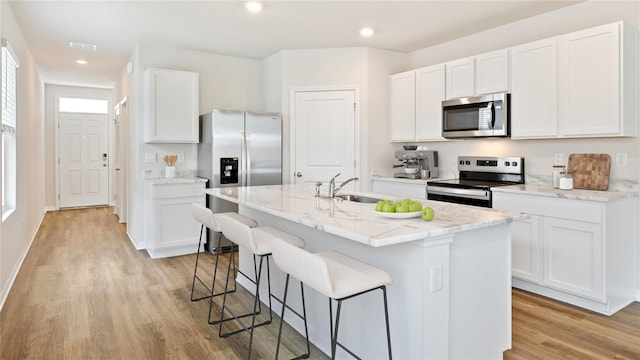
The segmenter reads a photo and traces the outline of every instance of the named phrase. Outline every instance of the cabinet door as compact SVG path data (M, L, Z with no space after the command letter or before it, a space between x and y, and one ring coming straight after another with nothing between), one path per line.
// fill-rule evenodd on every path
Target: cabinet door
M616 135L620 133L620 118L619 107L620 91L619 87L620 79L620 50L619 45L620 37L619 24L616 23L576 32L559 37L559 71L561 135L571 136Z
M475 67L476 95L486 94L500 92L505 92L509 91L509 51L505 49L479 55L475 57Z
M473 57L456 60L446 63L446 95L448 99L463 97L474 96L475 92L475 78L474 74L475 70L474 66L475 62Z
M512 138L541 138L554 137L558 136L557 89L557 41L553 39L548 39L511 48L511 77L512 81L511 112L511 130Z
M603 287L603 247L602 228L600 224L553 218L544 218L544 284L559 289L598 300L604 300Z
M445 100L445 66L443 64L433 66L416 70L415 73L416 104L415 131L416 140L445 140L442 136L442 101Z
M415 140L415 71L409 71L403 73L395 74L390 77L390 129L392 141L411 141Z
M539 230L540 222L540 217L532 214L528 220L515 221L511 225L512 257L512 276L537 283L541 282L540 262L540 234Z
M199 88L198 73L163 69L147 69L145 73L146 86L145 93L146 112L145 123L145 142L170 143L197 143L199 139L199 124L198 119L199 105Z

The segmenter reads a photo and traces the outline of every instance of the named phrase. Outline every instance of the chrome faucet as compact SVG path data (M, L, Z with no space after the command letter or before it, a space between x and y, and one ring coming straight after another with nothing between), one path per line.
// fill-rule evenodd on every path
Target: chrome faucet
M329 197L332 198L335 196L335 179L342 174L339 173L330 179L329 184Z
M359 179L358 177L355 177L348 179L342 183L337 187L335 187L335 182L333 187L330 186L330 194L331 198L335 197L336 194L346 185L350 182L353 181L359 181Z

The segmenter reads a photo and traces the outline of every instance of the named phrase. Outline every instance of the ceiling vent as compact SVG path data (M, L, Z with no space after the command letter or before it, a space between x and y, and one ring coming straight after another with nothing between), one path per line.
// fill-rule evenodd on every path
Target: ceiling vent
M93 44L84 43L80 42L69 42L69 47L75 49L87 50L92 51L97 51L97 45Z

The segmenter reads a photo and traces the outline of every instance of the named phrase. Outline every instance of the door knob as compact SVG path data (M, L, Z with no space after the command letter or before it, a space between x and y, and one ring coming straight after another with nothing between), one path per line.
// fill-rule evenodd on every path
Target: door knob
M302 173L300 172L298 172L294 175L296 175L296 177L302 177Z

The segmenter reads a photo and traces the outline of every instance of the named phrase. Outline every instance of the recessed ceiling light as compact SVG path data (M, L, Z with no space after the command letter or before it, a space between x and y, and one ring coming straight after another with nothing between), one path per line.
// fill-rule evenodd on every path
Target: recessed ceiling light
M262 3L255 1L250 1L252 2L247 2L246 5L245 4L247 10L253 12L257 12L261 11L263 7Z
M83 65L88 64L88 61L83 59L76 59L76 63L79 64Z
M365 27L360 29L360 34L364 37L369 37L373 35L374 34L374 30L372 28L368 27Z

